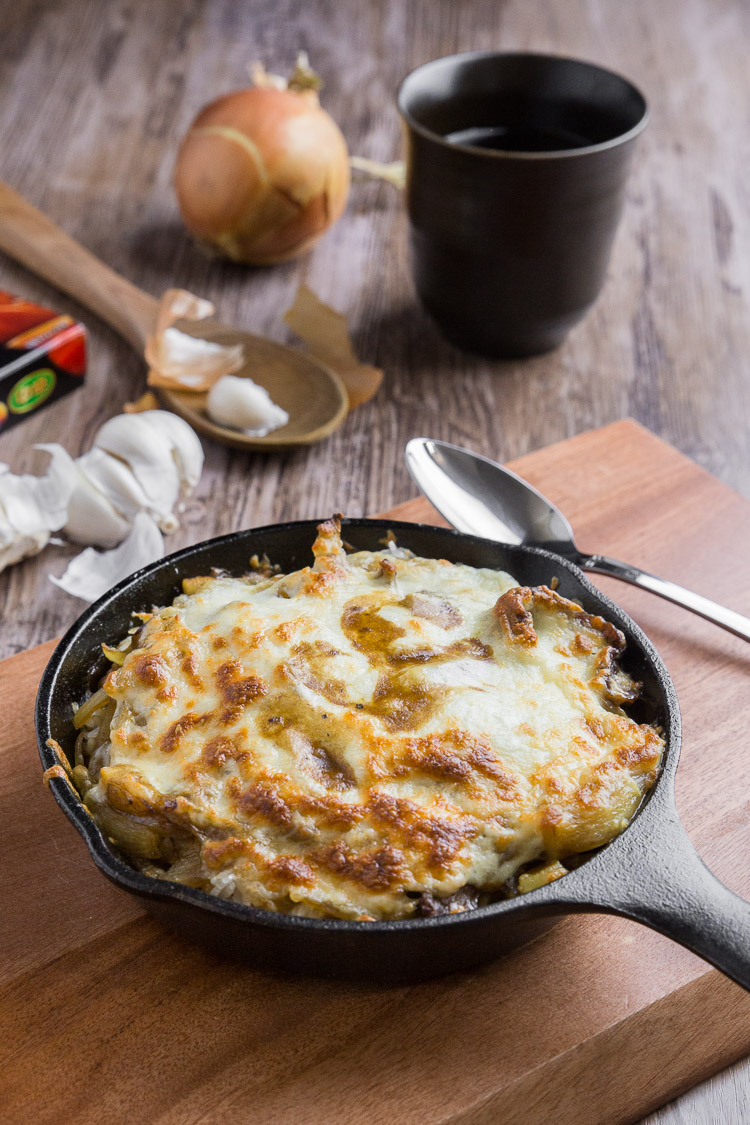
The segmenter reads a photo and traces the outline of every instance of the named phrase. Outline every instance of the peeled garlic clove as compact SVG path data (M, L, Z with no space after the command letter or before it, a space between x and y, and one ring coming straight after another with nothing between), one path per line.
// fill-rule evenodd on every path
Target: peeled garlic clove
M170 442L158 438L152 426L145 422L143 414L121 414L111 419L102 426L95 439L94 447L102 449L123 461L129 467L148 500L148 509L164 530L173 530L178 524L172 513L180 493L180 478Z
M102 451L94 450L77 460L78 480L68 506L68 518L63 530L68 539L81 544L110 548L120 543L128 535L132 521L116 510L111 500L95 483L94 469L97 458L107 458L124 472L129 474L134 486L138 487L135 479L126 467ZM137 508L130 514L135 515Z
M61 578L50 575L51 581L67 593L89 603L100 597L112 587L142 567L162 557L164 552L163 538L157 525L151 517L141 511L135 518L132 529L126 539L112 551L98 552L89 547L72 560Z
M290 415L273 402L265 388L248 379L226 374L210 389L206 404L207 413L212 420L229 428L243 431L250 436L263 436L287 424Z
M168 411L151 410L143 412L140 416L157 434L171 443L173 456L177 464L182 489L188 496L197 485L201 475L204 461L202 445L197 435L190 425L175 414Z

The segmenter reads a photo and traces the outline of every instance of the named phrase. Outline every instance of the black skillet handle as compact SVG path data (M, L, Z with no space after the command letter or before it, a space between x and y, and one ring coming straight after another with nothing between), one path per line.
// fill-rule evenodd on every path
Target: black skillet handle
M669 937L706 960L750 992L750 904L729 890L706 867L690 841L671 801L663 801L658 818L639 817L625 833L606 848L596 859L578 870L585 877L565 895L570 906L586 909L584 904L637 921ZM557 885L562 893L567 880L563 879Z

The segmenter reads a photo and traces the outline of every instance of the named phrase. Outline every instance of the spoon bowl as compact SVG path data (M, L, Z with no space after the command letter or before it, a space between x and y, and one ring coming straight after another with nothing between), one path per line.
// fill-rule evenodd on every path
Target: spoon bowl
M507 468L461 447L427 438L413 438L405 446L405 458L411 477L437 509L457 530L513 545L541 546L571 558L578 554L570 524L559 510L532 486Z
M501 543L544 548L564 557L585 571L606 575L645 589L710 621L738 637L750 641L750 619L701 595L626 563L598 554L585 555L577 548L571 526L556 506L523 479L503 466L464 448L427 438L414 438L407 443L405 454L407 466L415 482L437 510L459 531L484 537Z
M234 374L240 377L247 377L266 389L275 403L287 412L290 421L264 436L251 436L218 424L206 412L207 392L193 392L158 388L157 393L164 405L185 419L198 432L232 448L271 452L314 444L329 436L342 422L348 412L348 398L342 382L332 370L305 354L271 340L212 322L181 322L178 327L189 335L225 345L242 344L246 364Z

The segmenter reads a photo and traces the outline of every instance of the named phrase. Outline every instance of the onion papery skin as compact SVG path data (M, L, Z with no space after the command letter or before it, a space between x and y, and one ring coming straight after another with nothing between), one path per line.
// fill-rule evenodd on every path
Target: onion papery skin
M256 265L268 265L294 257L314 244L344 212L348 196L350 176L346 141L332 118L319 106L315 93L267 88L249 88L228 94L207 106L196 119L180 147L175 172L175 185L181 212L188 229L202 245L233 260Z

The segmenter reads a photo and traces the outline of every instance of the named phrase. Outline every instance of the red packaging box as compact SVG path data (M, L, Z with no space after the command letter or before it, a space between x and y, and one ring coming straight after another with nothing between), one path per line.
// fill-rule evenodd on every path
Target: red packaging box
M86 365L86 328L71 317L0 290L0 434L28 416L83 384Z

